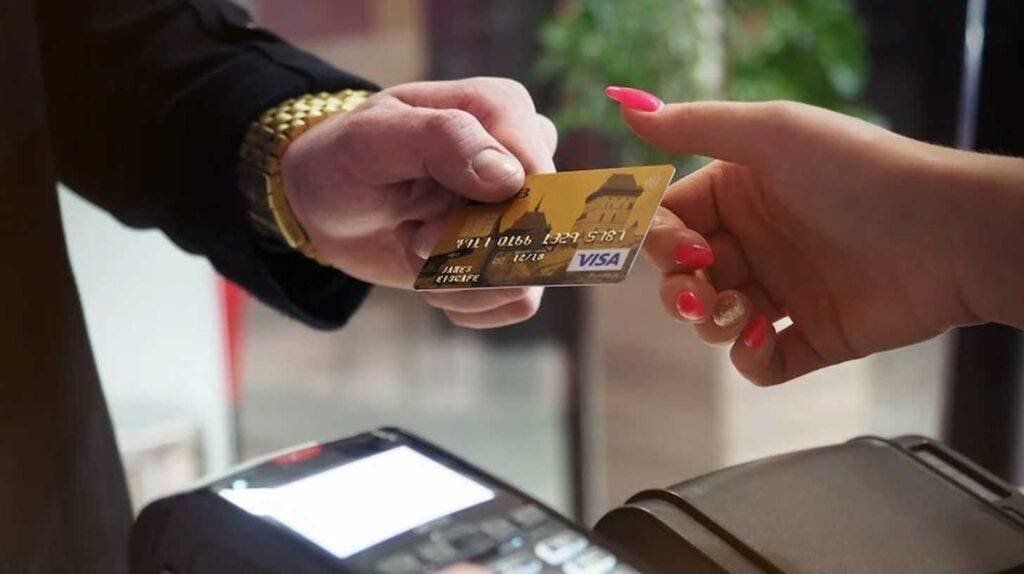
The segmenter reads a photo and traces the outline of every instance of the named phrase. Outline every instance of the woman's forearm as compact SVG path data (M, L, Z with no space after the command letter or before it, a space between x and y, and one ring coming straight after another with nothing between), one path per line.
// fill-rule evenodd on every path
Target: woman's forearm
M937 170L938 182L944 182L950 187L950 217L957 222L954 228L957 277L964 303L982 322L995 322L1024 328L1024 159L947 150L939 159L945 164Z

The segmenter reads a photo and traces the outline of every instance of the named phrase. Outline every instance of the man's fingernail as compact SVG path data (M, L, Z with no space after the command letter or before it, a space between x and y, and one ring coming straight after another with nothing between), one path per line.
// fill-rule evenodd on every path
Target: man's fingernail
M521 171L521 167L518 162L509 156L497 150L488 148L480 152L472 159L472 168L480 179L489 182L499 182L519 173Z
M414 242L412 247L415 254L422 259L428 259L432 252L433 246L433 242L432 238L418 235L414 238Z
M743 318L746 312L746 307L741 296L737 293L733 292L729 292L720 295L715 305L713 312L713 322L720 327L729 327L734 325Z
M432 252L435 244L437 243L439 230L436 225L428 224L421 225L413 234L410 243L410 247L415 255L423 259L428 259Z
M678 314L689 321L699 321L703 319L705 315L703 307L699 299L694 293L687 291L683 291L677 296L676 307Z
M712 251L708 248L701 245L681 244L675 248L673 253L675 262L680 266L690 270L704 269L710 267L714 262L714 256Z
M634 88L615 86L607 86L604 91L607 97L617 102L630 109L646 112L655 112L663 106L663 102L657 97L645 91Z
M752 349L759 347L764 341L767 335L768 329L768 324L766 319L763 315L758 315L744 328L741 339L745 347Z

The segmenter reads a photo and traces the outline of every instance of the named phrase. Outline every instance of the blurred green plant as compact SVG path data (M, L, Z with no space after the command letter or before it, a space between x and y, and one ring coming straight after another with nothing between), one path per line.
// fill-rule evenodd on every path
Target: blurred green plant
M636 140L621 121L617 107L604 96L603 89L608 85L645 87L667 101L705 99L715 95L709 84L697 76L698 63L706 50L716 48L717 34L703 33L700 24L702 9L699 1L633 0L573 0L561 4L553 17L542 25L539 32L541 53L535 69L542 80L556 82L560 93L559 104L551 117L561 132L586 131L603 134L619 151L626 164L666 163L665 156Z
M725 44L728 52L728 96L732 99L746 101L777 99L795 100L849 114L875 119L874 113L860 101L865 85L868 69L865 26L849 0L729 0L726 4Z
M878 120L860 101L867 70L864 26L849 0L572 0L563 2L539 31L541 51L535 70L541 80L557 83L560 97L552 118L563 133L581 130L605 135L627 164L671 162L684 169L693 167L693 163L669 158L633 137L618 116L618 108L606 99L602 89L608 85L636 86L653 92L666 101L688 101L724 97L739 100L791 99Z

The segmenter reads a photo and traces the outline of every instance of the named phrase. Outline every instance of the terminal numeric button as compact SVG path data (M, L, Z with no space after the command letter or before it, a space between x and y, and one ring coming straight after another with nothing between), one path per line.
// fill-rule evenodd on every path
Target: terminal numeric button
M500 544L497 551L499 555L507 555L523 547L525 542L524 538L521 536L516 536Z
M478 533L477 535L469 536L453 541L453 544L465 558L475 558L492 551L497 545L495 541L482 533Z
M463 559L468 559L480 556L491 551L497 546L497 542L476 527L466 525L462 525L451 529L445 532L443 536L444 540L457 550Z
M376 570L381 574L413 574L421 572L423 568L422 564L411 554L404 553L391 556L381 560L376 565Z
M606 574L615 568L617 561L615 557L602 549L597 547L591 547L564 565L564 572L567 574Z
M546 513L537 506L532 504L518 507L510 513L510 518L525 529L530 529L546 521L548 517Z
M588 546L588 541L578 533L568 530L563 530L537 543L535 547L535 554L550 565L561 565L576 556Z
M544 565L534 556L527 554L505 557L490 564L488 568L497 574L538 574L543 571Z
M482 521L479 525L480 529L489 536L499 542L506 540L514 536L518 531L515 525L503 518L496 518Z
M431 542L420 545L417 549L417 554L424 560L433 564L445 564L457 561L461 556L451 545L445 542Z

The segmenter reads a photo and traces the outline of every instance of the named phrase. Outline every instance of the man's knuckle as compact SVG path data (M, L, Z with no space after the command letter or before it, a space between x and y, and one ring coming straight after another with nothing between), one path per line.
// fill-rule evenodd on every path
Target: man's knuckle
M533 101L528 90L520 81L509 78L499 78L499 84L504 91L514 96L529 101Z
M366 149L366 136L367 130L362 119L353 117L342 123L333 136L333 148L345 150L345 154L339 154L335 164L339 167L349 169L364 162L364 153Z
M424 293L422 297L426 304L432 307L440 309L444 309L446 307L444 297L437 294L431 293Z
M443 310L444 315L448 318L450 322L457 326L465 326L465 317L463 314L455 312L448 310Z
M540 304L540 300L532 297L526 297L510 304L510 315L516 320L523 320L531 318L538 312Z
M366 140L382 132L382 126L391 121L392 115L381 108L375 106L346 115L340 124L343 128L338 131L338 137L353 141Z
M391 106L399 101L392 95L386 92L378 92L370 95L359 107L360 111L363 111L382 106Z
M463 313L447 312L446 314L451 322L456 326L469 329L479 329L483 327L476 315L472 314Z
M501 89L505 96L504 99L518 108L528 113L535 113L536 110L534 102L528 89L520 82L514 79L502 78L500 83Z
M527 88L520 82L511 78L499 77L480 77L472 79L468 87L474 101L475 107L485 114L494 115L504 114L510 110L535 112L534 102Z
M435 110L427 116L426 129L432 136L444 141L461 141L468 137L474 129L477 121L471 114L462 110L453 109Z
M537 121L540 128L541 134L553 151L557 148L558 144L559 136L557 128L549 118L542 114L536 114Z
M507 288L502 293L507 301L516 301L528 297L530 292L528 288L524 287Z

